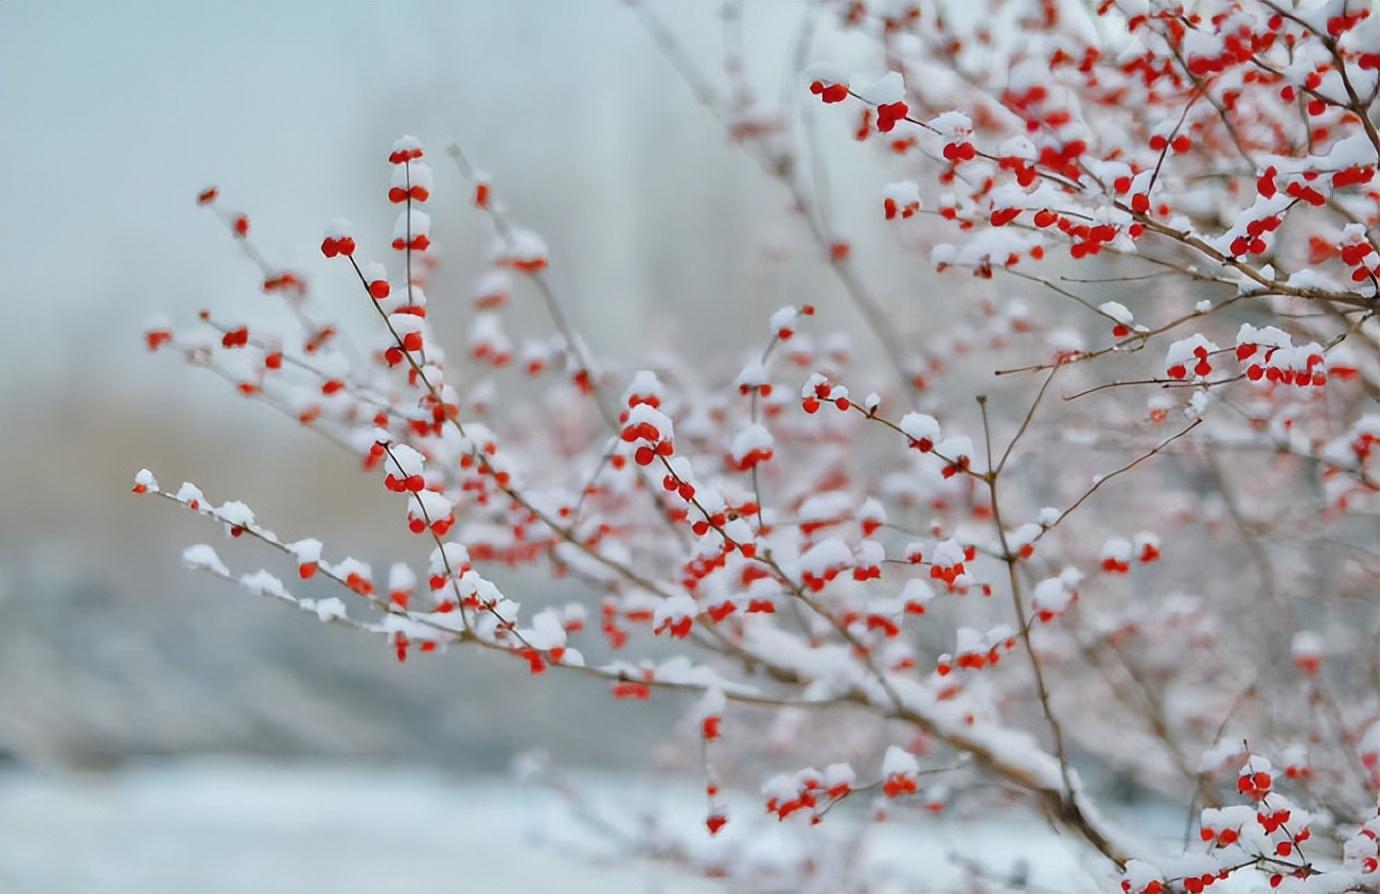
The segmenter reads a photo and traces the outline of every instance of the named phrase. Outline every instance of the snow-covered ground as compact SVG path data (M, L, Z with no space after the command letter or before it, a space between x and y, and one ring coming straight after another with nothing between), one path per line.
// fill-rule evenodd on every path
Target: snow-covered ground
M26 771L0 771L0 890L7 894L102 894L108 892L159 894L401 892L592 892L713 892L735 890L727 882L693 877L663 863L628 859L584 824L550 790L525 787L508 778L459 779L431 770L376 769L361 765L281 765L226 759L152 764L104 774L47 775ZM969 823L926 819L885 824L869 835L861 858L885 869L898 891L954 891L962 876L953 855L978 858L1004 874L1024 861L1035 884L1066 893L1098 890L1069 848L1038 821ZM648 814L695 847L742 847L765 863L790 857L803 834L852 836L860 827L860 814L831 816L826 830L758 823L759 813L743 803L722 838L709 845L701 823L702 798L692 781L670 784L653 779L581 775L573 781L601 804L616 805L622 818Z

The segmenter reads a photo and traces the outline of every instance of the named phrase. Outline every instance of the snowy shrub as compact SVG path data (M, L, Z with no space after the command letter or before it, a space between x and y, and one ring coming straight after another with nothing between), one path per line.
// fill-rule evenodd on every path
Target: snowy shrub
M431 652L491 652L518 674L570 673L590 678L589 698L672 699L686 711L678 753L707 780L704 828L648 832L641 846L696 871L792 889L840 890L847 854L828 855L828 827L842 814L895 822L916 811L968 817L1010 810L1044 817L1097 857L1104 890L1146 894L1212 889L1332 892L1376 890L1380 735L1376 682L1380 331L1377 327L1380 16L1363 0L1278 5L1262 0L1181 5L1163 0L1005 2L955 25L937 3L851 1L810 8L800 42L800 77L784 109L767 111L741 79L742 58L730 52L722 93L646 6L632 8L736 143L782 186L784 227L831 278L811 300L744 323L740 359L695 343L625 368L588 347L550 277L551 253L458 147L434 174L430 149L405 136L387 152L387 199L398 209L388 246L370 246L343 220L329 224L320 245L333 299L369 306L374 325L346 333L300 272L277 269L254 243L250 219L209 188L199 197L262 272L262 291L290 308L299 328L269 332L209 310L185 325L154 320L143 336L358 457L365 475L392 493L418 549L408 557L343 558L304 531L278 536L241 501L214 502L189 483L171 491L140 470L134 492L166 499L274 552L286 583L265 569L237 577L208 544L186 549L187 566L385 640L399 660L441 661ZM847 129L878 162L868 195L855 196L912 256L913 290L884 299L853 243L834 227L813 129ZM430 294L433 213L460 214L458 183L493 230L493 246L466 299ZM1140 834L1108 818L1108 775L1185 811L1193 829L1182 844ZM724 842L765 822L802 823L809 858L765 863ZM541 577L578 578L592 601L550 605ZM849 67L825 60L810 35L827 24L845 33ZM520 296L544 305L550 325L524 332L505 312ZM503 592L489 577L501 565L526 569L532 592ZM292 578L335 582L338 596L314 601L293 594ZM957 294L942 310L923 305L933 281ZM843 328L856 321L870 344L856 351Z

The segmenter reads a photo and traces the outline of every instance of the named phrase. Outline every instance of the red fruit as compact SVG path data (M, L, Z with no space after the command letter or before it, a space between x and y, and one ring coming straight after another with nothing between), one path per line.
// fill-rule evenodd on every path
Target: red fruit
M908 106L903 102L898 101L893 103L878 105L877 110L877 126L879 131L887 133L894 129L895 124L906 117L908 113Z
M611 693L615 699L649 700L650 696L650 687L647 683L633 682L622 682L614 684L611 688Z
M368 289L370 296L377 300L381 300L387 297L391 291L391 287L387 280L380 279L369 283Z
M355 240L348 236L342 236L335 240L328 236L322 242L322 254L329 258L334 258L337 254L347 257L355 253Z
M945 158L955 164L965 161L969 161L976 157L976 149L972 144L966 143L949 143L943 148L942 153Z
M824 103L831 104L844 101L849 96L849 90L847 84L832 84L825 87L820 95Z

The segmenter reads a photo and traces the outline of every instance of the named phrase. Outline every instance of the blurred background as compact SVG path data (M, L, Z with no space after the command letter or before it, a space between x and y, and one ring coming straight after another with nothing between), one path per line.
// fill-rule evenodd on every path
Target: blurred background
M669 711L582 697L588 684L550 674L531 682L478 655L398 665L380 644L318 623L181 568L181 547L219 536L190 517L129 496L130 475L146 465L171 484L192 479L216 499L244 498L270 526L382 564L398 554L422 558L397 525L395 501L359 477L356 462L169 354L147 355L140 337L145 319L159 310L184 323L205 307L255 320L267 312L258 274L194 196L215 182L227 207L244 210L270 260L304 271L341 321L364 323L367 310L316 250L324 224L337 215L354 220L362 245L380 245L391 226L385 159L393 139L412 132L432 151L438 186L431 210L443 262L429 290L439 333L459 348L469 285L487 241L487 225L464 200L468 188L439 150L454 140L495 180L516 219L542 232L552 252L551 276L577 326L601 354L620 359L693 344L736 359L777 305L816 301L833 327L857 323L776 183L766 176L697 102L629 7L621 3L83 4L0 3L0 396L0 493L0 892L484 890L605 890L714 890L712 882L678 881L649 866L591 863L586 853L524 846L552 808L504 776L517 751L535 744L594 775L620 767L616 785L628 805L656 812L667 791L653 776ZM843 126L821 128L836 221L854 237L860 266L905 327L952 307L924 262L882 232L874 196L896 174ZM745 4L746 78L770 106L793 84L791 58L806 4L782 1ZM718 2L660 2L652 7L706 71L722 75L724 24ZM820 57L848 60L850 47L820 18ZM234 565L267 560L237 543L224 552ZM1028 835L1012 836L1015 851L1049 844ZM853 329L860 355L877 351L863 330ZM540 328L543 316L521 306L513 312ZM691 779L689 824L699 823Z
M133 756L203 750L385 755L491 770L505 766L514 742L561 733L581 760L619 762L605 741L580 741L559 682L506 702L467 703L425 667L396 668L388 654L342 632L286 622L275 608L183 571L181 545L219 534L128 496L130 474L145 465L172 480L192 479L217 499L243 497L278 531L310 533L365 559L416 552L394 523L395 502L359 478L356 462L170 354L148 355L140 332L155 311L188 323L202 307L256 321L280 303L261 294L258 274L215 218L193 201L204 185L219 184L226 207L249 213L255 242L276 262L304 271L337 318L366 327L369 310L317 249L326 221L341 215L355 222L363 246L383 244L395 214L386 201L388 147L402 133L415 133L431 151L438 184L433 209L442 265L431 286L440 333L457 352L464 342L470 285L489 241L488 224L468 206L469 188L440 150L457 140L503 191L514 217L541 231L552 250L552 278L577 324L602 354L630 358L672 345L693 325L731 360L749 343L723 340L728 315L759 327L766 311L796 298L815 273L809 253L770 290L750 289L750 270L783 225L784 191L761 173L692 97L626 5L595 3L339 4L6 4L0 8L0 169L5 349L0 355L5 507L0 529L0 590L4 595L0 745L25 763L97 767ZM775 97L803 6L768 3L749 11L764 88ZM713 70L721 54L719 5L669 2L656 10ZM541 334L546 318L530 312L527 329Z

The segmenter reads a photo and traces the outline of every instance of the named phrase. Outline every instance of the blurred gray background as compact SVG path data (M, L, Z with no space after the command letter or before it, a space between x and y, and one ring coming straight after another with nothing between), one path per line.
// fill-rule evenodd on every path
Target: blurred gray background
M572 723L566 682L545 679L510 700L478 697L491 663L470 658L396 666L378 644L313 624L180 569L182 544L220 537L215 530L128 495L130 473L146 465L173 483L191 478L217 499L243 497L278 531L320 536L335 548L376 561L422 553L390 521L397 507L357 475L354 461L169 354L148 356L139 336L147 316L161 310L182 323L205 307L255 320L273 303L218 222L192 201L203 185L219 183L227 207L250 213L255 241L275 260L305 271L342 320L368 324L351 289L315 250L325 221L342 214L377 246L394 217L384 198L387 148L400 133L413 132L432 150L438 191L433 210L443 264L432 289L437 327L456 351L463 344L468 288L487 239L485 224L466 204L467 187L439 150L454 139L496 180L516 218L542 231L552 249L552 279L597 350L628 358L699 335L729 358L745 345L722 340L779 304L813 297L822 270L783 212L786 198L698 105L626 5L595 2L423 4L0 4L0 294L0 418L4 419L0 573L0 748L29 764L102 765L139 755L205 750L391 755L488 770L505 764L515 743L557 735L572 759L609 762L625 756ZM804 5L749 4L744 23L755 51L747 71L774 104ZM711 73L720 74L722 23L718 3L658 3L656 10ZM763 247L798 243L769 288L758 287ZM634 723L622 743L637 751L655 724ZM270 559L239 549L240 563Z

